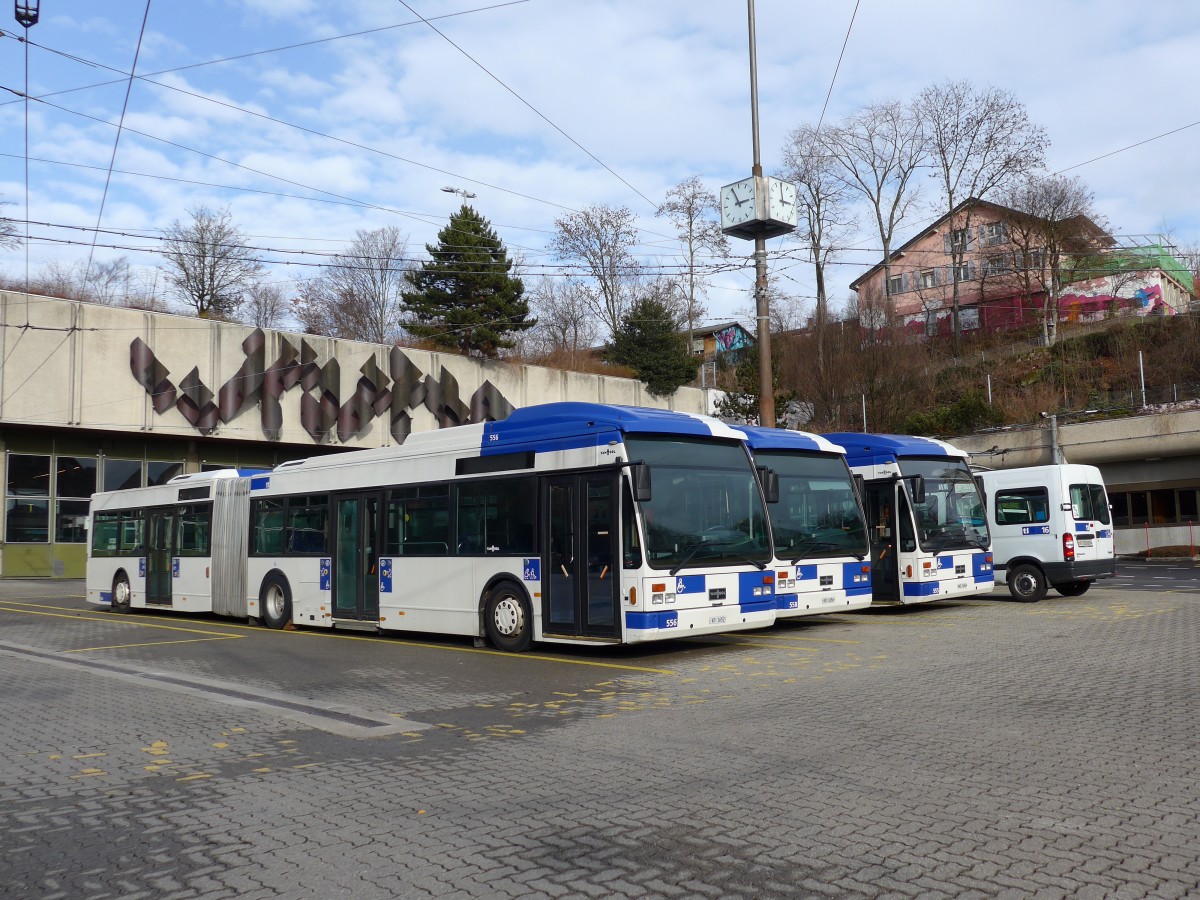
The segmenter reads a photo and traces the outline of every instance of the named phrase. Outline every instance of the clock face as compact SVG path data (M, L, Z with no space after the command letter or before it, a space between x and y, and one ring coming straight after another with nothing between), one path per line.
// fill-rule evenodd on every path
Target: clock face
M723 187L721 191L721 211L722 227L726 228L743 223L753 218L756 210L755 197L755 182L753 178L748 178L736 183Z
M796 206L797 194L796 186L790 182L769 178L768 203L768 214L771 219L793 225L797 223L797 210Z

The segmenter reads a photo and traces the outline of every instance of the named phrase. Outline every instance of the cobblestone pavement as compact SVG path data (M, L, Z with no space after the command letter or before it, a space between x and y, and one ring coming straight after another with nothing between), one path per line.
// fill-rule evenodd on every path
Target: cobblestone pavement
M216 619L114 614L89 607L77 582L2 582L0 588L0 894L7 897L411 897L434 896L823 897L1180 897L1200 891L1200 592L1133 593L1113 584L1032 605L1007 602L1005 592L971 602L817 618L757 632L638 648L500 655L445 639L394 640L268 630Z

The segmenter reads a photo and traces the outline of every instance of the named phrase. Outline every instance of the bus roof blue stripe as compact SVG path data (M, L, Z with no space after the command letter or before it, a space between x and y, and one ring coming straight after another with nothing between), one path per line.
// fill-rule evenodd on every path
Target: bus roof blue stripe
M851 466L875 462L885 462L904 457L967 457L966 453L945 442L929 438L904 435L849 433L824 433L825 438L845 448L848 462Z
M506 419L485 424L481 442L481 456L510 452L517 446L534 446L539 450L557 450L600 445L613 430L622 433L652 433L703 436L713 436L716 430L707 418L668 410L617 406L578 402L563 402L516 408Z
M734 426L735 430L744 433L748 444L752 450L763 449L791 449L815 451L829 453L844 453L843 448L823 437L810 433L778 428L769 428L758 426Z

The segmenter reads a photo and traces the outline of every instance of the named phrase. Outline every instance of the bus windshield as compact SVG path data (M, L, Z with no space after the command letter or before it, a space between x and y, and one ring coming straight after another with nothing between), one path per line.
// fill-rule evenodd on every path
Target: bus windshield
M625 438L629 461L645 461L651 470L652 500L641 503L646 525L647 562L654 568L666 569L749 563L762 567L770 562L770 548L763 502L749 458L741 442L682 436L654 436L632 435Z
M905 479L919 474L924 477L925 502L913 505L920 547L929 552L969 548L986 549L989 543L989 534L981 496L965 459L940 457L931 459L905 458L900 460L901 471Z
M755 463L775 470L779 476L780 502L769 507L777 557L793 563L806 558L852 555L862 557L868 553L866 531L849 472L843 459L838 455L762 449L755 452Z

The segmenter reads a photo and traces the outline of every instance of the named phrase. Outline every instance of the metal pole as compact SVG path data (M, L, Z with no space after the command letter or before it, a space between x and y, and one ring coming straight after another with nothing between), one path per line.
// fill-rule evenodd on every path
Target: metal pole
M992 396L992 386L990 372L987 376L987 395L988 405L991 406L993 401Z
M867 431L867 409L865 397L865 392L862 396L862 407L863 429L864 435Z
M775 427L776 422L773 386L770 332L769 302L767 294L767 274L765 237L755 237L755 301L757 324L757 341L759 356L759 426ZM754 0L748 0L748 20L753 159L752 175L756 180L756 194L760 189L762 172L759 131L756 50L755 13Z
M1143 363L1143 352L1139 350L1138 354L1139 362L1139 371L1141 386L1141 404L1142 408L1146 408L1146 392Z

